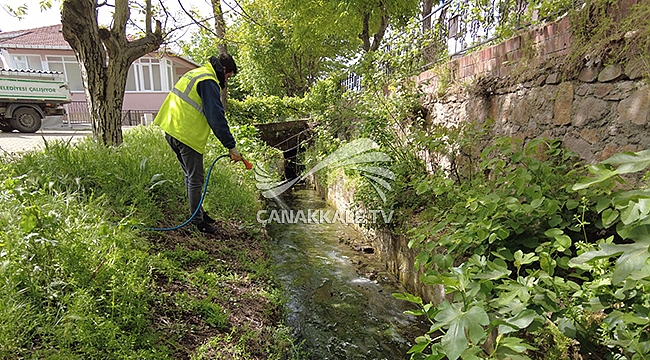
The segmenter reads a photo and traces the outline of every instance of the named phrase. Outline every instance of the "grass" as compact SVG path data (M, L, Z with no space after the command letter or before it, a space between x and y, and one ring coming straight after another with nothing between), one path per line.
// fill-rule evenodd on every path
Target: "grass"
M1 159L0 168L0 359L179 359L200 358L209 344L218 343L217 353L224 348L228 358L252 359L283 358L291 349L291 339L281 324L282 297L269 270L271 266L264 249L265 236L253 221L260 206L252 175L237 164L219 163L213 172L204 208L216 219L221 230L217 236L208 236L186 229L164 233L133 230L132 225L169 226L179 224L188 217L181 169L157 127L138 127L125 133L123 145L117 148L99 147L89 140L73 145L58 142L48 143L44 150L25 154L21 157ZM250 155L269 153L258 142L248 139L241 150ZM212 143L206 162L226 150Z

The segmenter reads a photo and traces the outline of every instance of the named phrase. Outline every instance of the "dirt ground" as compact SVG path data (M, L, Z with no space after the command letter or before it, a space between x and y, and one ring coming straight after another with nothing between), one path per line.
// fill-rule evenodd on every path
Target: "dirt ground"
M257 263L266 261L261 239L251 236L234 224L221 222L217 224L220 231L213 235L196 234L186 230L152 234L150 239L154 245L154 251L160 252L178 250L178 246L187 251L201 250L209 255L209 261L189 261L184 264L184 270L191 273L199 268L207 272L212 266L219 267L218 272L230 271L232 280L221 281L220 298L209 298L210 302L216 302L228 315L226 326L215 326L207 323L205 319L194 311L181 308L172 300L174 296L183 293L200 300L206 298L209 289L180 278L174 279L159 273L154 273L156 291L161 294L160 301L155 307L154 320L156 330L162 333L170 348L174 349L174 359L188 359L195 354L199 347L209 342L213 344L204 354L207 359L242 359L235 345L245 339L248 355L246 359L268 359L267 352L273 337L273 330L281 320L281 311L264 296L268 283L262 279L251 279L251 272L240 258L246 256L246 261ZM219 338L218 346L214 346L214 338ZM258 335L254 338L250 338L251 331Z

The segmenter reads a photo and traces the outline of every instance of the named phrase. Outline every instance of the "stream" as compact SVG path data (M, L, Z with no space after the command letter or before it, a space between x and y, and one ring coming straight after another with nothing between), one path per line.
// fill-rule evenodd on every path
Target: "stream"
M286 323L293 329L295 339L302 344L302 351L308 359L409 359L407 353L415 338L429 330L423 319L403 314L404 311L414 309L411 304L395 298L390 294L404 290L368 246L361 246L361 235L351 227L340 222L324 223L297 222L293 223L270 222L266 227L272 239L271 252L277 267L277 275L285 289L288 298ZM321 211L334 210L312 190L296 189L277 202L285 209L303 210L306 214L309 209Z

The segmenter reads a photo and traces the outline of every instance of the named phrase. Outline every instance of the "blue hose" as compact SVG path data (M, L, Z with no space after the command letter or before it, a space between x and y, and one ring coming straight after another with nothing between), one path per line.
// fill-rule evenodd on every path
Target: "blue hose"
M196 209L189 219L177 226L168 228L142 228L138 226L133 226L132 228L136 228L144 230L155 231L170 231L179 229L191 222L191 221L196 215L201 208L205 196L207 192L208 185L212 170L217 161L222 158L230 155L224 154L219 156L214 160L209 168L208 173L207 173L203 190L199 203Z

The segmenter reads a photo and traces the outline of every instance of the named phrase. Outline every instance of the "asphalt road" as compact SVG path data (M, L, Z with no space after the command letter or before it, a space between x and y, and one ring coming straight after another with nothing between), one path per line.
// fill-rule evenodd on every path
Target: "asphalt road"
M15 130L9 133L4 132L0 132L0 155L16 155L26 151L44 148L45 141L53 141L57 140L75 142L87 136L91 136L92 132L89 126L75 126L73 127L63 126L52 128L42 129L34 133L21 133Z

